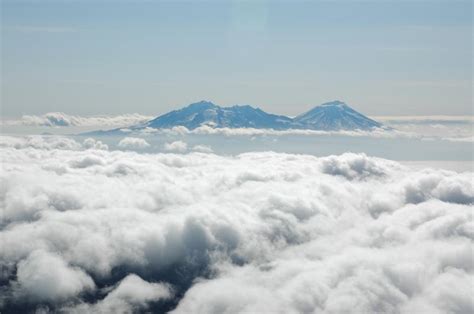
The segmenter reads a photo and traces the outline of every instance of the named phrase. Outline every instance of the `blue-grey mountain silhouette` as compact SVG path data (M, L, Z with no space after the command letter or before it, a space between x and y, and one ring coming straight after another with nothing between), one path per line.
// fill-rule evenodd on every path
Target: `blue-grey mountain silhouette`
M229 107L221 107L209 101L200 101L189 105L183 108L169 112L147 122L138 125L127 127L127 129L135 131L147 128L162 129L167 129L179 126L183 126L190 130L205 126L216 128L249 128L283 130L294 129L305 129L330 131L347 130L371 130L375 128L383 128L382 124L367 117L351 108L346 104L340 101L334 101L325 103L315 107L307 112L292 118L285 116L268 113L260 109L247 105L237 105ZM98 134L113 134L121 131L121 128L115 130L92 132Z
M294 118L294 123L299 125L300 128L314 129L319 130L353 130L357 129L362 130L369 130L373 128L378 128L382 127L382 124L367 117L356 111L343 102L339 101L335 101L331 102L328 102L314 108L309 111Z
M183 126L189 129L194 129L200 126L206 125L217 128L221 128L225 127L232 128L260 128L287 129L291 127L293 120L285 116L276 115L267 113L258 108L254 108L248 105L237 105L230 107L221 107L207 101L200 101L202 102L193 103L182 109L169 112L152 120L145 124L145 126L155 128L170 128L176 126Z

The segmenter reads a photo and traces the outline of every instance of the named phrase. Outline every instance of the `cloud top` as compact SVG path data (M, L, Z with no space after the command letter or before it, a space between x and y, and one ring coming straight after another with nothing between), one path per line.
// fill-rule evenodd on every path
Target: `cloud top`
M118 147L122 148L139 149L143 149L149 147L150 147L150 145L145 139L133 137L126 137L122 139L118 142Z
M102 127L124 126L133 125L145 122L153 118L152 116L148 116L135 113L131 114L117 115L113 116L109 115L89 116L70 115L62 112L51 112L41 115L25 115L18 119L4 119L1 124L8 125L35 126L56 127L86 126L91 127L91 126Z
M17 275L18 293L34 301L60 301L77 296L83 291L95 288L94 282L82 269L70 266L59 256L51 252L47 252L42 250L37 250L32 252L24 259L18 263Z
M187 149L187 143L179 140L178 141L174 141L169 143L165 143L164 145L164 149L165 151L176 152L185 152Z
M4 210L0 230L2 241L0 264L3 270L0 305L4 313L43 310L81 313L130 312L139 311L187 313L310 312L469 313L474 310L471 290L474 273L472 252L474 236L473 221L474 185L473 174L430 169L412 170L392 161L353 153L324 157L267 152L225 156L195 152L184 154L140 154L135 152L92 149L88 145L44 137L30 138L1 137L0 144L2 159L0 204Z

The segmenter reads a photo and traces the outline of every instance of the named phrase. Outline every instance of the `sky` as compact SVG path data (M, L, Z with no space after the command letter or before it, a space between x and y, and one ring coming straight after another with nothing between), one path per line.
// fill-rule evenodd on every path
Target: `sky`
M156 115L202 100L209 100L221 105L250 104L276 114L296 115L326 101L341 100L367 115L473 115L472 92L472 1L466 1L271 1L75 1L42 1L2 0L1 115L7 117L58 111L80 115L138 113Z

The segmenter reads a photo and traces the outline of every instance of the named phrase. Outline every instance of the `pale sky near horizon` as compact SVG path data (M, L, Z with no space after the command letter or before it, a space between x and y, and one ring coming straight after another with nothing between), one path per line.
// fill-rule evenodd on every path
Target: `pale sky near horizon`
M219 105L250 104L276 114L296 115L324 102L339 99L368 115L472 115L472 41L472 1L313 1L309 2L291 1L93 1L85 0L43 1L3 0L2 4L1 111L2 116L16 116L57 111L80 115L138 113L155 115L204 99L212 101Z

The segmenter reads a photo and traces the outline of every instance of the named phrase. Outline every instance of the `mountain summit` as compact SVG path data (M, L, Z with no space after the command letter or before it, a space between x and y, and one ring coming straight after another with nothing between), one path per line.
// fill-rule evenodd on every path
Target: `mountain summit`
M184 126L189 129L194 129L200 126L206 125L217 128L262 128L285 129L290 128L293 122L291 118L267 113L258 108L254 108L248 105L237 105L230 107L221 107L207 101L202 101L190 104L186 107L179 110L175 110L154 119L146 123L146 127L159 128L170 128L176 126Z
M373 128L379 128L383 125L367 117L356 111L343 102L339 101L333 101L325 103L314 108L309 111L294 118L294 122L304 128L322 130L352 130L356 129L363 130L369 130Z

